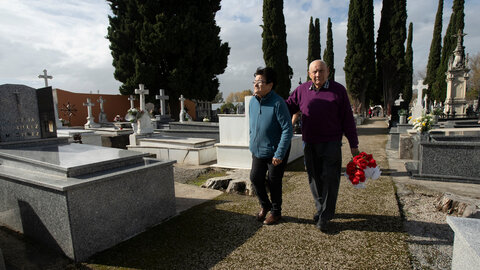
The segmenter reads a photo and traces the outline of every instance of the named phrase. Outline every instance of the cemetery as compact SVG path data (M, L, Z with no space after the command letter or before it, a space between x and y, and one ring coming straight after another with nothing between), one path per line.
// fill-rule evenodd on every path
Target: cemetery
M113 12L107 16L110 24L103 39L109 39L115 81L121 83L116 94L94 93L77 93L49 86L54 77L45 69L37 76L46 86L36 89L28 83L0 85L0 269L305 269L478 269L480 261L480 96L475 101L466 93L477 85L471 83L474 69L464 45L463 1L454 0L452 17L441 52L442 64L435 68L436 79L427 74L413 74L412 23L405 44L407 4L382 5L381 18L376 41L357 22L373 21L373 10L361 1L351 1L348 13L346 52L343 64L334 64L332 30L330 17L322 70L315 71L321 79L336 80L346 87L351 108L334 105L338 99L337 84L313 84L306 92L321 103L307 102L293 134L288 160L265 159L270 169L282 162L287 163L280 188L282 207L278 222L264 224L259 215L266 211L271 219L277 210L257 201L255 189L251 183L252 153L249 149L251 113L249 107L253 92L238 82L245 79L220 77L221 73L240 74L250 67L229 65L238 49L233 41L222 41L214 14L221 9L220 2L202 7L190 2L192 12L177 12L185 7L183 3L170 7L157 3L133 1L126 6L107 0ZM332 154L315 148L312 155L321 160L320 179L313 179L310 160L304 158L305 143L302 139L302 126L318 107L324 105L322 117L331 117L324 108L352 109L359 139L359 149L351 148L345 135L340 143L342 164L330 162ZM262 33L263 64L274 69L274 80L254 78L254 88L261 105L265 96L258 94L259 88L274 83L276 93L284 99L296 89L294 76L302 76L285 54L271 38L284 39L283 1L264 1ZM336 188L339 193L331 220L322 216L310 195L317 189L320 200L332 200L326 187L330 166L341 168L341 179ZM378 176L358 185L353 184L350 164L366 152L377 170ZM320 42L319 19L311 16L308 32L308 61L322 58L315 44ZM55 57L55 78L65 83L75 74L60 56ZM223 99L220 85L232 79L241 90ZM252 19L239 13L234 16L236 26L247 25ZM81 51L92 67L102 57ZM97 86L100 73L79 78ZM353 7L359 4L368 14L355 14ZM393 52L390 42L401 44L391 59L387 59ZM324 132L318 138L330 142L334 136ZM359 168L354 174L359 180L367 169ZM279 30L268 32L273 20ZM315 6L302 5L302 14ZM72 57L69 49L57 54ZM329 229L322 228L320 221L328 221ZM307 71L307 81L318 81ZM265 180L268 193L274 188ZM443 11L443 1L439 1L439 11ZM289 43L290 51L298 46Z

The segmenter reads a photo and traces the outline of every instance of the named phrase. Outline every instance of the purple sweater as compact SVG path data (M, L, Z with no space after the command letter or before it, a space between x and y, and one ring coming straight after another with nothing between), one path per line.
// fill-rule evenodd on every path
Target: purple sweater
M316 143L332 141L341 141L344 133L349 142L350 148L358 148L358 138L352 110L346 90L342 85L334 81L329 81L327 89L323 87L317 91L309 89L314 84L310 81L299 85L286 101L291 114L302 111L302 138L305 143Z

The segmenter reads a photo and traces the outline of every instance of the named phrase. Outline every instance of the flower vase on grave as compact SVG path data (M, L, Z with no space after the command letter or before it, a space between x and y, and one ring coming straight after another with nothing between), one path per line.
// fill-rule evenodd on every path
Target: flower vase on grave
M424 132L421 132L420 135L420 142L429 142L430 140L430 136L428 131Z

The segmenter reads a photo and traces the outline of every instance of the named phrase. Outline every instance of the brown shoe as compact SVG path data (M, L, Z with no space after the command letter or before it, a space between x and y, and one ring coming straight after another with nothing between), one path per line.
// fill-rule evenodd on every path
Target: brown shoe
M271 214L267 216L267 217L263 223L266 225L272 225L278 223L278 222L281 218L281 215L277 215Z
M269 210L265 208L261 208L260 212L258 213L256 217L259 222L260 220L260 222L265 220L265 218L267 215L269 211Z

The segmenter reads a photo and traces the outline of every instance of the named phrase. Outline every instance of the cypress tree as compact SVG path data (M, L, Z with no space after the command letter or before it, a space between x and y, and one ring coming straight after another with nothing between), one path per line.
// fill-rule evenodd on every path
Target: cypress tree
M286 29L283 11L283 1L279 0L264 0L263 4L263 8L262 43L263 56L266 66L272 67L275 71L277 76L277 85L275 89L276 93L285 98L287 98L289 94L291 85L291 78L293 74L292 68L288 64L286 33Z
M321 59L321 45L320 40L321 42L320 35L320 25L319 20L317 17L315 20L314 34L315 38L314 43L313 56L316 57L314 60Z
M405 49L404 45L406 37L406 20L407 16L406 9L406 0L383 0L383 4L381 14L381 19L377 39L377 87L383 88L384 107L386 110L387 114L391 114L391 108L400 91L404 90L405 62Z
M427 67L427 71L426 76L423 83L429 86L427 90L426 89L426 93L429 97L433 97L432 92L432 88L434 83L436 79L437 70L440 64L441 50L442 50L441 41L442 24L443 20L442 18L443 14L443 8L444 2L443 0L439 0L438 5L435 21L433 35L431 43L428 62ZM421 99L422 97L418 97Z
M413 36L413 26L412 22L410 22L408 30L407 45L405 55L406 70L405 83L405 87L403 92L404 106L405 109L408 109L410 102L412 98L412 92L413 70L413 51L412 46Z
M330 73L329 74L329 80L335 80L334 56L333 44L333 40L332 27L331 19L329 16L328 20L327 29L327 34L326 47L324 51L323 58L324 60L327 64L329 68Z
M307 81L312 79L308 76L308 72L309 64L316 59L314 57L313 55L314 43L315 39L314 35L315 31L315 27L313 23L313 17L310 17L309 29L308 42L307 64Z
M464 25L464 0L454 0L452 9L452 13L443 41L443 45L440 64L437 70L436 80L433 86L432 95L432 99L443 102L446 97L446 72L448 68L448 63L449 59L456 47L457 39L455 36L460 28L463 33ZM461 40L462 47L463 45L463 37Z
M373 1L351 0L349 6L349 10L347 32L347 53L345 59L345 66L344 66L346 82L348 91L353 101L354 112L359 113L364 112L368 104L366 104L366 90L375 87L375 65L374 42L374 34Z
M364 45L363 43L365 57L364 68L364 79L366 82L366 95L364 105L365 110L370 103L379 104L381 101L381 92L378 92L376 86L375 58L374 21L374 11L373 0L364 0L366 1L361 1L362 9L361 28L362 26L363 34L362 32Z
M107 37L110 41L115 70L115 77L124 84L120 88L122 94L132 94L139 83L143 83L151 91L146 100L154 101L154 94L163 88L170 97L170 106L173 115L177 115L178 97L182 94L187 98L203 100L213 100L218 92L219 83L217 75L222 74L226 68L229 51L228 43L222 43L219 37L220 28L216 25L215 14L220 8L220 0L210 0L207 4L192 0L186 0L181 2L148 0L109 0L114 16L109 17L110 25Z
M309 64L313 61L319 59L321 59L320 52L321 51L320 38L319 20L317 17L315 20L315 24L313 24L313 17L310 18L309 31L308 45L307 66L307 80L311 80L311 79L308 74L308 72Z

